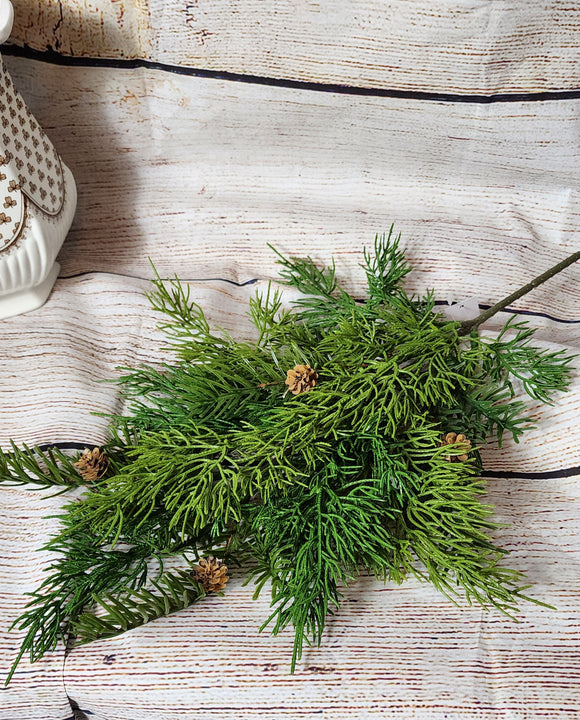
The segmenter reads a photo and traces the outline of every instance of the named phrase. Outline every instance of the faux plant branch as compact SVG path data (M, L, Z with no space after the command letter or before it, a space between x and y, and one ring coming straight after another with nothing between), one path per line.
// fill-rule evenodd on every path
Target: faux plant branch
M291 672L301 656L304 643L320 643L327 616L338 609L342 592L362 570L399 584L411 577L430 582L455 603L458 597L513 617L522 599L543 604L525 595L524 575L501 564L506 551L493 543L492 509L480 499L485 490L479 446L490 439L518 438L531 424L524 401L516 399L512 381L517 378L528 397L548 403L569 384L571 356L530 345L534 330L512 316L495 339L478 335L477 327L491 315L579 258L579 252L467 324L451 321L436 313L432 292L419 299L407 295L402 284L410 269L392 232L375 240L374 252L363 253L369 296L361 304L338 285L334 265L320 269L309 259L279 257L282 280L303 292L289 310L284 308L281 294L270 287L250 300L250 314L259 338L253 343L236 342L227 332L213 330L178 278L164 283L158 276L149 300L165 318L161 326L178 361L161 367L126 369L118 381L130 405L129 416L111 416L110 442L72 458L57 449L17 448L0 455L0 483L66 489L85 485L86 492L63 508L60 532L44 547L58 554L22 616L13 625L27 632L7 682L25 652L33 663L69 637L80 643L110 637L223 591L232 567L255 583L257 596L269 582L273 611L263 624L277 633L290 624L295 632ZM164 568L166 558L179 558L185 569ZM152 560L157 560L158 571L151 576Z
M459 331L459 334L463 335L468 334L490 318L545 282L574 263L580 260L580 251L572 254L519 289L502 300L495 304L475 318L469 321L462 321Z

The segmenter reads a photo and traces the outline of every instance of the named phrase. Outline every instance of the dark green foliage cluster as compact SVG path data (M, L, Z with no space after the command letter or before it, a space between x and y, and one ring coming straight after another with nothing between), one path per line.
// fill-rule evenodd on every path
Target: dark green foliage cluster
M134 589L126 588L121 595L107 594L99 596L99 604L106 612L97 617L90 612L82 612L71 624L72 634L85 642L116 636L129 629L137 627L157 618L168 615L191 605L206 595L203 588L191 578L191 574L183 570L166 571L159 580L151 580L151 585L157 593L145 588Z
M530 422L523 402L514 398L516 381L531 398L547 402L568 384L570 358L529 345L534 331L512 319L496 338L460 332L460 325L435 313L433 296L409 297L401 283L410 271L398 241L391 233L376 239L374 251L363 254L369 296L358 301L339 286L334 266L320 269L312 260L279 258L283 280L303 293L289 310L272 286L249 303L258 340L245 344L209 327L202 309L190 300L188 289L176 279L165 283L157 277L150 301L166 318L162 326L179 361L175 364L125 370L120 382L132 408L129 417L112 417L111 440L103 449L111 457L110 471L78 500L65 507L60 535L47 546L61 554L17 625L29 631L22 648L35 661L69 634L86 641L110 636L191 604L204 594L185 571L163 570L163 559L177 555L189 562L210 553L242 568L255 583L257 593L270 584L273 613L265 622L276 633L291 623L296 632L292 670L305 643L320 642L327 616L338 608L343 589L362 571L399 583L412 576L429 581L454 601L460 593L469 601L513 615L523 594L522 576L499 563L506 552L492 543L491 507L481 501L484 490L478 446L491 439L517 441ZM15 448L0 458L0 479L66 487L80 482L72 461L61 453ZM303 363L318 372L316 387L293 396L285 385L288 370ZM457 461L466 449L459 444L441 447L442 436L449 432L464 433L473 445L467 461ZM158 569L153 578L147 568L153 558Z

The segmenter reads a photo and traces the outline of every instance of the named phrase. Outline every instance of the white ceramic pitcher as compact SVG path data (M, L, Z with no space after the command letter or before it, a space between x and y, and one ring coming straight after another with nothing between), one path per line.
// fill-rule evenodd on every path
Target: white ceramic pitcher
M72 174L61 160L50 141L31 114L14 85L0 56L0 319L33 310L45 302L54 284L60 268L55 260L72 222L76 206L76 188ZM10 0L0 0L0 43L6 42L12 28L13 10Z

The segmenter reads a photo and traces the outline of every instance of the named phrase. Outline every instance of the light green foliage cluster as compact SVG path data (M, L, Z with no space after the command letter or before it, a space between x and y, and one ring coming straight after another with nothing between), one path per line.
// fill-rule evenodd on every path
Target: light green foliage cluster
M273 613L265 622L276 633L291 623L295 630L293 669L305 643L319 642L327 617L339 607L342 590L362 571L399 583L412 576L429 581L453 600L462 592L469 601L513 615L524 590L521 574L499 564L505 552L492 543L491 507L481 501L484 490L478 444L509 435L516 441L530 422L523 401L513 399L516 379L531 398L547 402L568 384L569 357L529 345L533 332L524 323L511 320L496 338L460 332L460 325L434 312L434 296L410 297L401 286L410 269L393 233L376 239L374 252L365 252L363 265L368 281L368 298L358 301L339 286L334 267L320 269L310 260L279 257L283 280L304 294L289 310L284 308L281 294L270 287L250 302L250 314L259 334L256 343L241 343L209 326L202 309L190 300L188 289L176 279L166 283L157 278L150 301L166 318L162 326L179 361L175 364L126 370L119 381L131 405L130 417L113 417L110 442L104 449L112 461L107 475L64 511L61 534L47 546L61 553L18 624L29 631L22 648L34 661L70 633L85 641L112 635L188 605L204 593L183 574L163 570L163 558L179 555L189 562L208 552L244 569L259 591L270 583ZM0 459L1 480L63 486L81 482L72 464L62 453L15 448ZM315 388L297 395L287 393L286 371L302 363L319 373ZM467 461L457 461L466 448L458 444L440 447L444 433L465 433L473 445ZM156 558L159 572L149 591L144 588L150 558ZM105 610L95 615L94 604Z

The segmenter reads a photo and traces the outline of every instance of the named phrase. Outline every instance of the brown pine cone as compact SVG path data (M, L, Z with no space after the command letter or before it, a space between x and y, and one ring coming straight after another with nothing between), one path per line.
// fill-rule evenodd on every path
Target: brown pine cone
M192 575L194 580L201 584L206 593L213 592L219 592L223 590L229 578L227 575L228 568L222 561L210 556L207 558L201 558L198 565L193 568Z
M287 377L285 382L292 394L297 395L309 391L315 386L318 379L318 373L309 366L302 363L287 371Z
M82 478L89 483L97 480L104 476L109 466L109 457L96 446L92 451L87 448L83 452L78 461L74 464Z
M445 459L450 462L463 462L467 460L469 456L469 452L471 451L471 441L463 434L458 434L454 432L448 432L443 438L440 443L440 446L453 445L457 445L461 447L457 449L464 449L464 453L460 455L449 455L445 456Z

